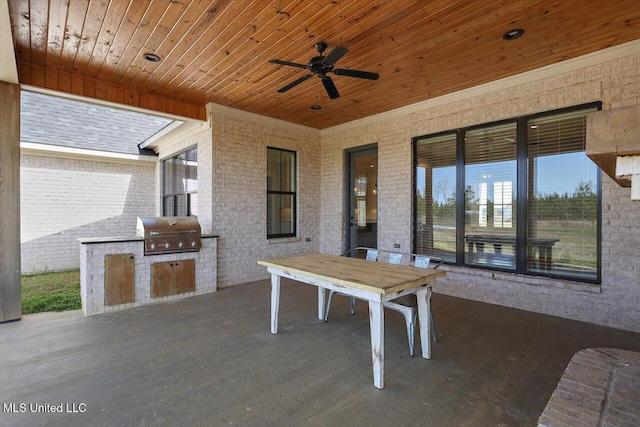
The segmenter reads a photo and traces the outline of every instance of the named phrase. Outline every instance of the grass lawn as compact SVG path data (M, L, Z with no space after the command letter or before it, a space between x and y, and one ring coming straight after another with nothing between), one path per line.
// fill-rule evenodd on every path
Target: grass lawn
M76 310L81 308L80 283L80 270L71 270L62 272L51 272L39 274L27 275L23 275L21 280L22 288L22 313L27 314L51 311L57 311Z

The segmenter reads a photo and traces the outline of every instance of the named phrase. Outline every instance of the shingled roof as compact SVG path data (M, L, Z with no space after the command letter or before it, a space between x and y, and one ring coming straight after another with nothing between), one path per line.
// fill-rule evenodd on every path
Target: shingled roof
M132 154L139 154L138 144L144 141L172 122L170 119L93 104L26 91L21 92L21 141L59 146Z

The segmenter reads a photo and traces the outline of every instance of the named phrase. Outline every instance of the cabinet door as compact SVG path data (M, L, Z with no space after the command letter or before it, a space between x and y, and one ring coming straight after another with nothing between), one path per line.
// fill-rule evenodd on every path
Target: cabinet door
M173 266L174 262L163 262L159 263L155 263L151 264L151 297L155 298L173 295Z
M105 305L110 306L134 302L135 298L134 291L134 254L111 254L105 256Z
M174 261L174 290L175 294L178 294L195 291L195 260L191 259L190 260Z

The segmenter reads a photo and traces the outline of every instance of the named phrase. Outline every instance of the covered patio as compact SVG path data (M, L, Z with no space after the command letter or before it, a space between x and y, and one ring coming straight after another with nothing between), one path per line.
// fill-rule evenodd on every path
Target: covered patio
M588 348L640 349L640 13L634 0L609 2L489 0L427 2L408 0L365 2L314 0L276 2L212 0L199 2L116 0L42 1L0 0L0 379L1 425L428 425L497 426L535 425L575 353ZM346 298L336 298L329 323L317 319L316 288L283 280L278 335L270 334L270 281L261 260L312 254L338 255L363 245L389 251L443 257L445 275L434 286L433 308L438 338L429 360L409 356L403 319L391 311L384 318L386 379L384 391L372 386L372 351L367 304L360 301L350 317ZM80 171L67 182L49 183L72 194L58 203L67 212L102 208L77 192L74 181L88 183L90 194L103 202L106 182L122 182L123 202L104 205L118 210L102 219L118 229L114 233L95 220L80 223L93 234L73 235L73 251L79 252L76 238L118 246L118 254L89 248L71 259L91 265L95 288L81 290L109 307L108 312L21 315L21 273L26 272L25 242L27 169L31 164L50 171ZM132 157L113 155L114 144L87 152L26 147L21 137L21 91L162 117L175 123L133 147ZM152 261L160 260L142 253L142 240L131 239L137 216L196 216L203 234L216 240L195 284L172 301L153 291ZM104 268L110 255L124 255L132 298L107 305L104 293L111 285ZM130 165L147 158L139 185ZM51 213L53 204L42 203L31 211ZM582 421L586 413L579 410L569 424ZM47 235L72 234L66 226ZM95 179L98 161L107 171ZM554 197L565 202L559 216ZM36 118L42 135L50 129ZM30 188L42 189L41 181L33 180ZM33 190L32 200L46 200Z
M589 347L612 347L640 351L640 334L443 295L433 296L438 336L431 361L408 355L402 316L389 312L386 318L386 385L383 392L372 387L367 304L358 302L355 316L350 316L346 298L337 298L328 324L316 319L316 288L284 279L282 286L279 334L269 333L269 280L258 281L183 300L84 318L81 312L53 313L24 316L20 322L3 325L0 344L2 403L27 402L55 405L76 405L77 413L4 413L3 425L345 425L423 425L500 426L535 425L573 354Z

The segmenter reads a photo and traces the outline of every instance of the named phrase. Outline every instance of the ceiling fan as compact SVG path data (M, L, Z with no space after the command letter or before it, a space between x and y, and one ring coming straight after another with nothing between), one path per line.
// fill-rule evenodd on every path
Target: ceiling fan
M314 75L320 78L330 98L335 99L340 96L338 91L331 78L326 74L332 72L336 75L340 75L372 80L377 80L380 74L371 72L345 69L334 68L334 64L348 52L347 48L343 46L337 46L326 57L322 55L328 45L324 42L319 42L314 45L315 49L319 52L319 56L311 58L308 64L302 64L274 59L269 60L270 63L289 66L306 69L312 73L306 75L279 89L278 92L283 93L314 76Z

